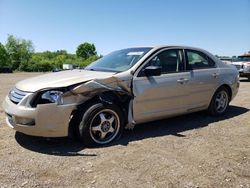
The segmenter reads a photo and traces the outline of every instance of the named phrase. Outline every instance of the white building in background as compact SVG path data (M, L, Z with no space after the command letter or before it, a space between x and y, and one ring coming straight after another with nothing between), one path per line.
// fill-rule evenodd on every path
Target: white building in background
M63 70L69 70L73 69L73 65L71 64L63 64Z

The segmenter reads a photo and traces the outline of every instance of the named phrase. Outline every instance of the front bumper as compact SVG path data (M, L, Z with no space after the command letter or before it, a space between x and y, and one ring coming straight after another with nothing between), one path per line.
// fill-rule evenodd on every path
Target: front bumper
M242 77L250 77L250 72L239 72L241 78Z
M249 77L250 75L250 68L249 67L247 68L243 68L241 65L241 68L238 68L236 67L239 73L240 77Z
M76 106L75 104L58 105L54 104L45 104L39 105L35 108L28 107L16 104L10 101L9 97L6 97L2 105L4 110L6 114L6 121L9 126L17 131L21 132L28 135L46 137L61 137L68 136L68 128L71 115Z

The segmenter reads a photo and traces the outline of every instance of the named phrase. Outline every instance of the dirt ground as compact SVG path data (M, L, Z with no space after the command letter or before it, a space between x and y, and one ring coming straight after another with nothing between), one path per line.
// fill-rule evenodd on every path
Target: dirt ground
M85 149L81 144L66 138L47 139L28 136L14 131L7 127L3 111L0 106L0 187L116 187L187 187L250 187L250 83L242 78L239 93L231 103L229 111L225 116L216 118L209 116L203 112L183 116L136 126L133 131L126 131L121 139L108 146L97 148ZM0 102L2 103L9 90L13 87L16 82L25 78L37 75L33 73L17 73L13 74L0 74Z

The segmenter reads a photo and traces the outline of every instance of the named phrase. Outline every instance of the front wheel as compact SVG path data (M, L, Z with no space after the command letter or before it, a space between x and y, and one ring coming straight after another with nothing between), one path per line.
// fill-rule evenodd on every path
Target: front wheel
M85 112L79 125L79 131L81 140L83 141L86 146L91 146L97 144L101 145L110 143L111 142L120 136L123 130L124 124L123 116L121 110L115 105L114 104L110 105L105 105L101 103L96 103L98 104L94 104Z
M209 105L208 112L212 115L217 116L222 115L227 111L229 104L229 92L227 88L223 87L220 87L215 93L210 103L210 107Z

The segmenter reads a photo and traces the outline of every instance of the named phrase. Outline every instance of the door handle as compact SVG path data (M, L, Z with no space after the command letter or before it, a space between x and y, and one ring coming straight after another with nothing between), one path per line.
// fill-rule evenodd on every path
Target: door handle
M190 80L186 78L181 78L177 80L178 83L183 84L188 82Z
M214 73L211 75L215 78L217 78L219 75L219 73Z

